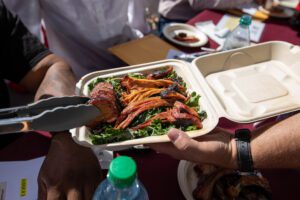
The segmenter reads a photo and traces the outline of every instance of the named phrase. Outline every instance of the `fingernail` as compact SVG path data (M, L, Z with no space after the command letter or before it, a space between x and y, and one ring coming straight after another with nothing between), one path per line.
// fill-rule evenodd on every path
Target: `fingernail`
M178 139L179 135L179 132L175 130L174 132L174 130L170 130L170 132L168 134L169 139L173 142L174 142Z

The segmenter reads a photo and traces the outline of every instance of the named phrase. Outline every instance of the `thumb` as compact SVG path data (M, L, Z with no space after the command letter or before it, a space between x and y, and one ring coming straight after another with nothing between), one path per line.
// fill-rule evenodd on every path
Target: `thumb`
M177 149L181 151L193 151L197 149L198 147L198 142L190 138L189 137L186 133L180 130L173 128L169 130L168 135L169 138Z

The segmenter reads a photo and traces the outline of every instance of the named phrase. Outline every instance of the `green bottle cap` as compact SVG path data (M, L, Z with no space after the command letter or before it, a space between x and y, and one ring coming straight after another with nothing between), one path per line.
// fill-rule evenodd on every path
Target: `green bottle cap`
M131 186L134 181L136 177L136 171L137 169L135 161L131 158L126 156L118 156L117 158L113 159L109 167L109 169L108 178L111 183L118 188L125 188Z
M249 15L243 15L240 19L240 25L245 25L249 26L250 25L252 21L252 17Z

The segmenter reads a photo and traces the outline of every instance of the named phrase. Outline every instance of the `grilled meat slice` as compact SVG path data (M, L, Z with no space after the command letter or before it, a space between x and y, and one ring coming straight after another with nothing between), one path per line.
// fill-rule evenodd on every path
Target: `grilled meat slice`
M127 91L129 91L133 89L142 88L166 88L175 83L176 82L174 82L170 80L159 79L155 80L143 79L137 79L126 76L122 79L121 84L121 85L127 89ZM181 91L185 92L185 88L179 85L178 88L179 86L180 91Z
M270 185L266 179L260 176L254 175L239 175L236 171L213 166L213 165L198 165L193 168L197 174L198 178L197 188L193 191L193 195L196 200L226 199L249 199L247 200L256 199L263 200L270 199L271 193Z
M158 71L154 71L153 73L147 75L147 79L160 79L165 77L173 71L173 67L169 66L166 70L162 71L163 70Z
M196 111L195 111L184 104L178 101L176 101L173 108L165 112L163 112L140 124L136 126L131 128L131 129L136 130L144 128L150 125L154 120L159 119L164 123L169 122L176 125L180 126L195 125L198 129L202 128L202 123ZM187 112L186 110L190 111L192 113ZM194 115L196 112L196 116Z
M153 102L158 101L162 98L158 97L152 97L150 98L144 99L140 101L130 103L128 106L123 109L121 113L116 122L116 125L120 124L128 115L128 114L133 112L140 108L141 105L144 105L150 102Z
M173 123L176 119L172 116L172 112L171 110L167 110L169 111L162 112L158 114L150 119L134 127L133 127L129 129L135 130L142 129L148 126L150 126L153 121L157 119L160 119L162 123L164 123L168 122Z
M179 101L176 101L174 104L174 108L175 106L178 110L179 108L180 113L187 113L199 118L199 114L196 112L194 108L190 107L183 103Z
M141 104L140 104L133 109L133 112L129 112L128 114L128 110L125 112L123 113L122 111L121 115L117 121L115 127L119 129L124 129L130 125L134 118L143 112L150 109L161 107L169 107L173 105L173 103L159 98L154 101L149 101L145 103ZM121 121L120 118L122 118L122 119ZM124 120L123 120L124 118L126 119ZM126 108L123 110L124 111ZM124 117L125 115L126 117Z
M88 123L87 126L91 128L95 128L98 124L103 123L110 123L115 122L119 115L119 109L118 109L116 97L112 85L106 82L102 82L98 84L94 87L90 94L91 98L91 99L88 103L93 105L97 107L101 112L101 114L94 120Z
M222 169L224 170L220 170L215 173L214 173L207 177L205 181L198 185L198 186L193 192L193 197L198 200L211 200L213 195L213 190L216 182L223 176L232 173L232 170L226 169Z
M187 97L186 97L183 95L177 92L168 90L162 90L160 93L161 98L164 99L174 99L179 101L183 101L183 102L187 101Z
M199 117L195 117L195 116L188 113L181 113L179 109L175 108L176 109L172 109L172 113L173 117L177 120L173 123L178 126L182 126L195 125L197 128L198 129L202 128L202 123Z

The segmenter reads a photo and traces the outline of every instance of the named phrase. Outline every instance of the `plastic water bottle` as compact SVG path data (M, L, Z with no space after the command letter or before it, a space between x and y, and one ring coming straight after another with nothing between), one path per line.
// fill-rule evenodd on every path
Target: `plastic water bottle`
M250 44L250 32L249 27L251 23L252 19L253 18L249 15L243 15L240 19L239 25L230 33L225 41L224 45L222 49L223 50L228 50L242 47L249 46Z
M106 179L99 185L94 194L93 200L149 200L147 192L144 187L141 183L137 178L137 172L136 174L137 169L135 161L131 158L126 156L120 156L114 159L113 159L110 165L108 174Z

